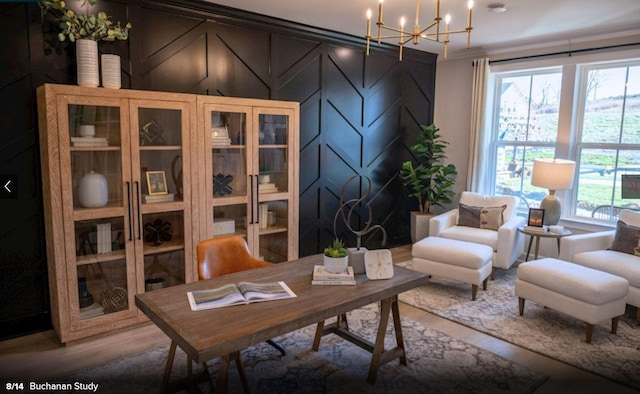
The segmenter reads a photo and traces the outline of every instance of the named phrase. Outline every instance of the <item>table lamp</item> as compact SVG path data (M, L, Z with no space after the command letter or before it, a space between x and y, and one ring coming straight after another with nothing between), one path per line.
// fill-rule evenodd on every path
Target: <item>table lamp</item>
M544 210L544 225L553 225L557 224L560 218L561 210L561 203L555 195L556 190L570 189L573 184L575 168L575 161L559 159L547 159L543 158L534 160L532 173L531 184L535 186L548 189L550 193L541 201L540 208Z

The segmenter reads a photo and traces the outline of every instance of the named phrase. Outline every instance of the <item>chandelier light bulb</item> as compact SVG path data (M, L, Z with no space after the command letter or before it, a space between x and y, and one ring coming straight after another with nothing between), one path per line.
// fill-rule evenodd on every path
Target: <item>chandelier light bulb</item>
M447 14L445 17L445 22L446 24L450 24L451 18L450 14Z

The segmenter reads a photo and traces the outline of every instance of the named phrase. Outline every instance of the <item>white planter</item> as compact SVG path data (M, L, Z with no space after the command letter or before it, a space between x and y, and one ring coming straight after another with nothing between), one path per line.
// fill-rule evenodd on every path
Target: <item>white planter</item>
M78 186L78 199L81 206L87 208L93 208L104 207L108 201L108 185L105 177L101 174L91 171L83 176L80 180Z
M76 53L77 75L77 81L79 86L95 87L99 87L99 71L98 50L98 46L96 41L85 39L78 39L76 42Z
M78 128L78 135L81 137L94 137L95 135L95 125L79 125Z
M324 268L328 271L332 273L340 273L344 272L347 267L348 263L348 256L343 257L339 258L334 258L323 255L323 262Z
M411 239L412 243L414 243L428 236L429 236L429 225L431 218L435 215L431 214L420 214L420 212L412 211L411 214Z

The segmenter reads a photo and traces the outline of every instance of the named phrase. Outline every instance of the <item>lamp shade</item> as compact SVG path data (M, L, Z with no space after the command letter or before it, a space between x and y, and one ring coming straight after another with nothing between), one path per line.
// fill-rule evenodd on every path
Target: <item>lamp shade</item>
M576 163L574 161L559 159L534 159L531 182L532 185L550 190L562 190L571 188L573 184Z

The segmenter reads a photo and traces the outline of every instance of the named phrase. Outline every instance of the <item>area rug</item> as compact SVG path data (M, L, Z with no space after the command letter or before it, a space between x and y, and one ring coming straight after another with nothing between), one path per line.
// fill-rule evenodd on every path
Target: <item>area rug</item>
M591 344L585 342L585 324L574 318L539 305L531 301L526 301L523 316L519 315L515 284L518 262L508 270L497 269L495 280L490 280L486 292L479 289L476 301L471 301L471 285L436 277L430 278L430 284L412 290L400 295L399 299L403 302L500 339L574 366L636 389L640 389L640 330L635 321L636 311L634 307L627 306L627 313L620 320L616 335L611 334L611 321L603 322L595 327ZM398 264L411 269L411 261Z
M310 326L273 339L285 348L287 356L281 357L277 351L267 344L261 344L242 350L242 357L252 393L437 393L531 393L545 381L547 377L496 355L426 327L410 319L402 318L403 331L409 364L403 367L396 359L380 367L375 384L366 383L371 354L334 335L324 336L318 352L310 350L316 326ZM164 346L136 355L127 357L56 380L61 382L98 383L98 393L157 393L159 388L169 347ZM378 308L373 304L348 314L349 328L373 342L377 330ZM172 378L186 375L186 356L178 349ZM243 392L234 365L229 369L230 393ZM386 336L388 348L395 344L392 326ZM214 360L207 363L214 379L219 363ZM211 390L210 383L202 383L199 388L206 392Z

